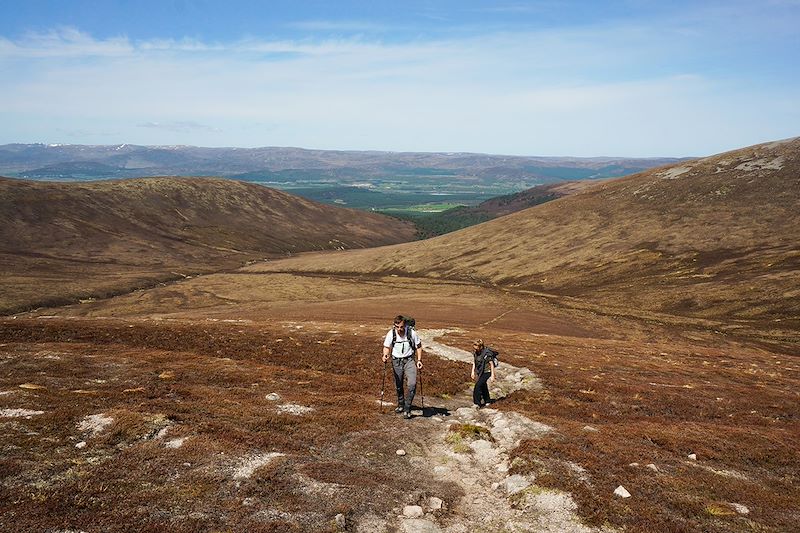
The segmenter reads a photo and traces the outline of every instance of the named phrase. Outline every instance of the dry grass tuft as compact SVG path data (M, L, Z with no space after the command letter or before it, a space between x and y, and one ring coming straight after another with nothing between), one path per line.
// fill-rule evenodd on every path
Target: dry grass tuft
M456 423L450 425L448 429L449 433L459 436L463 439L476 440L487 440L491 442L495 441L489 429L475 424L460 424Z

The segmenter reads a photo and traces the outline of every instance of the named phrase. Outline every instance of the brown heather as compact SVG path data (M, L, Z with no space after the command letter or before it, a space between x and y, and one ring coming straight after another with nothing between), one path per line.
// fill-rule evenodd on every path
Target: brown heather
M307 515L305 522L288 521L303 530L316 528L338 512L388 511L408 486L420 486L447 495L454 489L422 482L417 472L397 472L397 465L380 458L395 455L391 440L381 441L399 429L379 411L377 402L382 370L376 339L330 334L281 333L281 329L238 327L236 332L220 325L131 324L114 321L15 321L0 324L4 373L0 388L13 391L21 381L33 379L45 388L25 394L25 407L46 413L24 421L25 431L17 424L3 423L2 489L0 493L1 523L32 531L66 526L88 530L126 531L133 522L140 529L189 531L215 529L281 528L281 523L250 523L254 509L240 503L249 497L257 497L261 508L275 508ZM430 402L438 395L452 393L463 383L463 367L431 357L425 388ZM225 469L253 452L279 452L286 455L234 485ZM86 450L75 449L80 433L75 428L85 416L101 412L115 421L97 436L85 436ZM298 474L316 482L346 488L346 498L319 498L298 489ZM282 402L313 406L315 411L301 416L279 413L265 395L278 392ZM189 437L179 449L164 449L166 440ZM167 426L167 436L156 438L157 433Z
M541 390L517 391L491 405L502 411L520 413L555 430L541 438L524 438L512 452L512 473L534 475L537 487L570 492L584 523L637 531L783 532L795 530L800 517L800 426L798 212L800 140L754 147L602 183L562 199L429 241L365 250L312 254L211 274L91 302L36 311L0 320L0 408L43 411L34 416L0 419L0 527L14 530L191 531L335 531L334 515L343 513L351 526L368 516L395 516L399 508L437 496L448 504L438 518L445 524L462 513L462 488L431 475L432 466L408 460L425 458L425 420L404 421L379 409L381 339L396 313L412 313L422 328L441 329L439 342L468 350L476 336L500 350L502 362L532 370L542 382ZM442 409L469 389L468 364L448 362L426 352L423 376L426 407ZM8 305L62 294L45 280L55 268L9 278ZM114 421L94 435L77 427L87 416L102 414ZM63 271L78 284L83 270L90 285L97 265L88 254L85 263ZM242 477L232 474L250 459L282 452ZM32 265L33 249L5 254L8 265ZM279 411L281 403L313 407L303 416ZM199 256L185 264L214 271L218 264ZM633 495L623 501L612 493L621 484ZM749 514L735 513L731 503L747 506ZM182 447L170 448L165 444L185 436ZM141 248L142 261L159 261ZM394 399L389 375L386 398Z

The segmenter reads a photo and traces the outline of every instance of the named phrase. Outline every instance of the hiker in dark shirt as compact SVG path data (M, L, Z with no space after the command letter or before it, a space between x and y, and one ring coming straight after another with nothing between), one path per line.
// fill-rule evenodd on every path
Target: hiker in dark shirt
M493 355L494 351L485 346L483 341L479 339L473 342L473 362L471 372L471 376L475 384L473 392L473 401L475 408L479 409L490 403L490 395L487 381L493 383L495 378L495 368Z

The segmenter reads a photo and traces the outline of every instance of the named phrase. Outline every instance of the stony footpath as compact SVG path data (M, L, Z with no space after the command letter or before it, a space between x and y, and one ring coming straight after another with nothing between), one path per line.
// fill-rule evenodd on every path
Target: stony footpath
M398 518L394 524L381 520L361 520L355 527L355 532L374 533L395 530L418 533L511 532L524 531L582 533L611 530L598 530L582 525L576 513L576 505L569 494L537 486L531 476L510 475L509 453L523 439L536 439L554 430L550 427L513 412L504 412L490 408L476 409L472 407L471 389L447 400L437 400L436 408L446 408L448 415L427 416L420 410L415 411L413 420L401 422L417 425L414 432L420 440L409 450L397 450L414 468L428 470L433 477L458 484L465 494L460 501L446 502L434 495L419 504L395 509ZM495 383L490 386L493 400L522 389L541 389L541 381L528 369L515 367L501 360ZM471 363L473 357L469 352L439 343L435 340L450 330L419 330L427 354ZM449 429L455 424L474 431L471 435Z

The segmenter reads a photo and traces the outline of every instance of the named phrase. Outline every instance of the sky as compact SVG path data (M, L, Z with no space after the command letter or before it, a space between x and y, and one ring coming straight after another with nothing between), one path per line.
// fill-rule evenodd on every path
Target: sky
M497 0L309 1L117 0L0 0L0 143L188 145L219 147L291 146L316 149L491 153L508 155L666 157L702 156L800 135L800 0L612 0Z

